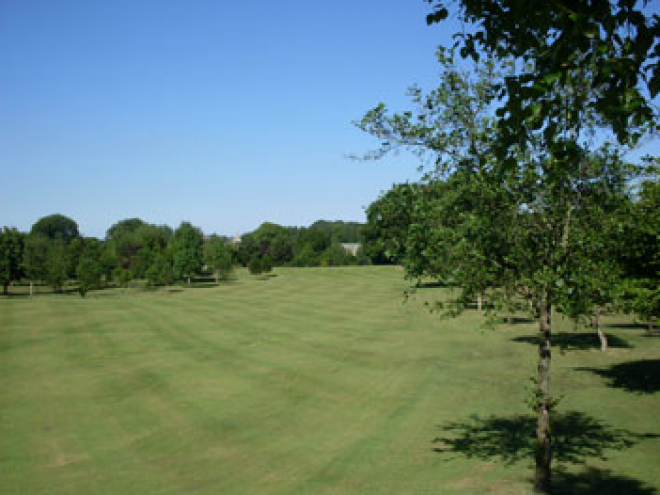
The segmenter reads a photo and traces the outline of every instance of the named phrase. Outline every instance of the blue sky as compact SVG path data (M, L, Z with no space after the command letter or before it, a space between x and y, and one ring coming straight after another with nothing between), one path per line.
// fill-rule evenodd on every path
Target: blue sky
M364 220L364 207L395 182L417 179L417 161L408 155L373 163L348 160L346 154L369 151L377 143L349 123L380 101L404 107L406 88L415 82L430 87L436 75L435 46L451 41L452 27L426 27L427 5L421 0L337 0L333 2L244 0L240 1L166 0L57 1L0 0L0 224L27 230L42 216L57 212L74 218L85 235L103 236L107 228L118 220L136 216L153 223L175 226L186 219L209 233L233 234L252 230L265 220L287 225L307 225L318 219Z
M417 158L403 155L378 162L355 162L345 156L367 152L378 143L350 124L382 100L395 109L407 108L406 89L414 83L429 89L437 79L436 46L449 43L458 26L452 20L429 28L425 23L428 5L422 0L336 0L332 2L248 0L0 0L0 226L14 226L26 231L43 215L61 213L76 219L83 234L102 237L112 224L129 216L175 227L182 221L190 221L207 232L229 235L251 231L265 220L285 225L308 225L318 219L364 221L364 208L394 183L419 178Z

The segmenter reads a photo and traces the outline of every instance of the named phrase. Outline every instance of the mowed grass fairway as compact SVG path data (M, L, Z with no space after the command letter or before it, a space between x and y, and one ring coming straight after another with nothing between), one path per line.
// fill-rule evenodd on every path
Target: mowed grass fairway
M276 269L275 276L263 281L239 271L238 280L221 286L148 292L114 290L94 292L85 300L71 294L0 298L0 494L369 494L528 493L533 457L529 448L535 420L524 402L536 364L535 325L525 320L493 330L480 329L481 318L474 310L449 321L428 313L420 302L441 295L445 289L421 289L413 300L403 305L404 273L392 267L353 267L345 268ZM556 480L563 493L653 493L660 485L660 392L657 386L660 338L647 337L626 318L608 319L613 348L600 354L595 335L564 322L566 352L554 351L552 387L556 396L564 396L558 407L556 466Z

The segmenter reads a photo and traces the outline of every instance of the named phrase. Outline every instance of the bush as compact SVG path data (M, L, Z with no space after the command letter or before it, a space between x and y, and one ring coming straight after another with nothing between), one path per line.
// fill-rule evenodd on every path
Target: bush
M248 269L251 275L258 275L262 273L263 269L262 268L262 263L260 258L256 256L253 256L250 260L248 264Z

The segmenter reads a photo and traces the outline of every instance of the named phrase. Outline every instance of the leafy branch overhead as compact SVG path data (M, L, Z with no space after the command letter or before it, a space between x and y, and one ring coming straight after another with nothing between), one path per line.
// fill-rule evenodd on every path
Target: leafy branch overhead
M426 0L433 8L427 19L427 24L441 23L450 13L470 27L454 36L462 56L478 60L485 55L501 58L511 57L517 60L519 71L509 76L499 95L507 98L500 114L500 152L506 154L506 147L514 143L525 145L529 136L520 125L532 115L536 119L535 128L550 128L548 135L552 134L552 126L567 111L556 91L571 85L575 73L588 74L592 92L582 101L582 108L592 112L613 131L619 142L635 142L647 131L658 131L657 109L652 101L660 91L660 15L646 15L645 9L651 2L630 0L606 1L578 0L461 0L457 2Z

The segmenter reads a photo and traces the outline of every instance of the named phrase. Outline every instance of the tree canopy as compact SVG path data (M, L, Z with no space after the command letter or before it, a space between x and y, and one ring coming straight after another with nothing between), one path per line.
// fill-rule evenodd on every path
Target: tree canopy
M61 214L53 214L40 218L32 227L31 234L36 235L42 235L48 238L53 239L60 238L67 243L80 236L77 223L72 219Z

